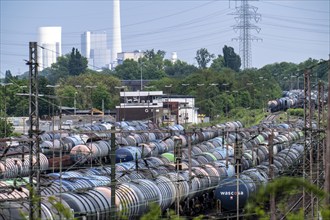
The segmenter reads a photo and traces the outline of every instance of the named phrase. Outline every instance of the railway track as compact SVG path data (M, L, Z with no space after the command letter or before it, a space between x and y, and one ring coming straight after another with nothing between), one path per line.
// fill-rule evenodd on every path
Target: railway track
M271 123L275 121L280 114L280 112L273 112L275 113L269 113L271 114L267 115L263 121L262 119L262 123Z

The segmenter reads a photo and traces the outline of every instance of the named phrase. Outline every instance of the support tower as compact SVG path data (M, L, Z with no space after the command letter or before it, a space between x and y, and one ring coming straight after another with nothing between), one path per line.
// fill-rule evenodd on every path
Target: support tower
M250 30L256 30L259 34L260 28L252 23L253 21L257 23L261 19L261 14L257 13L258 8L248 4L248 0L241 0L241 7L236 7L236 11L230 15L235 15L235 19L237 23L233 28L236 33L239 29L239 37L232 39L239 41L239 47L240 55L242 63L242 69L250 68L252 60L251 47L251 41L255 40L257 41L262 39L257 37L250 34Z

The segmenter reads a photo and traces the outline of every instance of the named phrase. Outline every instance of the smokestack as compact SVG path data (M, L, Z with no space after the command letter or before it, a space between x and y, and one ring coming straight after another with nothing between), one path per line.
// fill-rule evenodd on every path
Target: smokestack
M121 52L122 52L121 37L121 33L120 14L120 0L113 0L113 30L112 47L112 51L111 64L115 66L117 62L117 54Z

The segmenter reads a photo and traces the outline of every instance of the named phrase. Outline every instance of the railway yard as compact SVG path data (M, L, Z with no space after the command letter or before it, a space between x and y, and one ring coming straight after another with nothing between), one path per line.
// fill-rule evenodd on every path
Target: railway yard
M208 219L254 219L260 217L256 212L249 212L246 206L262 188L266 187L282 177L301 177L303 186L301 191L297 190L285 203L286 209L281 209L277 202L281 200L271 193L263 206L272 219L285 219L291 214L299 210L303 210L303 217L320 218L322 209L323 198L303 184L310 183L322 191L326 178L325 169L326 163L325 106L327 97L316 91L312 92L297 90L284 93L282 98L269 101L267 115L258 124L246 126L238 120L210 124L203 126L174 124L161 127L150 120L129 121L101 120L90 123L77 124L73 118L66 118L67 129L56 127L46 130L31 123L28 135L12 138L1 139L0 182L0 219L138 219L153 209L159 209L155 218L166 218L179 217L187 220L196 217ZM304 110L304 118L298 116L286 121L279 118L280 114L291 108L299 108Z

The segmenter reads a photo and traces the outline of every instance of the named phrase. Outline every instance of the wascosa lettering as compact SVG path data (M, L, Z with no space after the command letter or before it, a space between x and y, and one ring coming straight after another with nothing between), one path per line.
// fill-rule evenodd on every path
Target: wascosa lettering
M224 191L219 193L222 195L231 195L232 196L237 195L237 193L236 191ZM239 195L244 195L244 192L242 191L241 190L238 194Z

